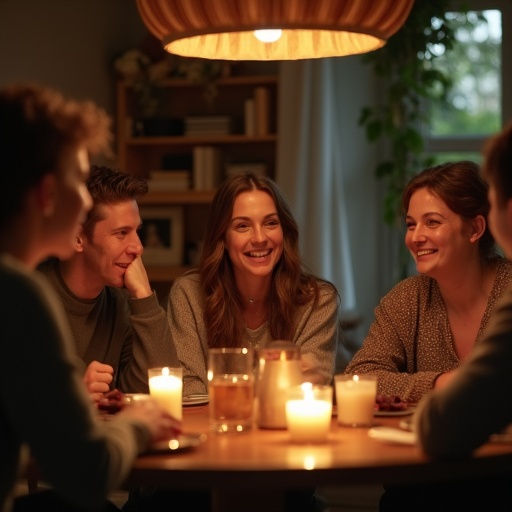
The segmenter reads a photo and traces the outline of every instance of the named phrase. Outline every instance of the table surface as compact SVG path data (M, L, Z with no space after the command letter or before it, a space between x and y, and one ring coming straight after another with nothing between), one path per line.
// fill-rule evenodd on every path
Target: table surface
M190 407L184 407L184 433L206 434L206 442L187 451L139 456L128 480L129 485L145 485L187 488L208 486L221 492L237 489L242 493L250 489L276 490L344 483L357 484L418 482L436 479L476 476L502 472L512 465L512 443L488 443L479 449L470 460L443 462L429 461L417 446L387 443L370 438L367 428L354 428L339 426L335 416L332 420L328 441L323 444L300 445L291 443L287 430L271 430L255 428L244 434L217 434L209 432L208 405ZM408 416L374 417L376 425L399 427L399 422Z

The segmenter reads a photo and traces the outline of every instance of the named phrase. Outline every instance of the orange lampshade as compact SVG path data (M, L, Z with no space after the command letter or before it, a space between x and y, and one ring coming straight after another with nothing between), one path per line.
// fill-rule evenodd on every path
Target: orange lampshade
M380 48L404 24L415 0L137 0L138 9L144 23L152 34L158 38L167 52L187 57L227 60L291 60L343 56L363 53ZM255 37L254 31L262 29L282 29L282 36L276 42L262 42Z

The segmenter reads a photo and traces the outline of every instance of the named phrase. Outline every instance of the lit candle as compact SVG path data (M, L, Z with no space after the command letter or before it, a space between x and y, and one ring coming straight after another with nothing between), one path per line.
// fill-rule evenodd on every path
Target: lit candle
M342 425L353 426L370 426L373 422L373 416L375 404L377 385L377 380L375 375L336 375L335 380L338 423Z
M171 368L165 367L163 368L152 368L148 370L150 394L153 399L174 418L178 420L182 419L182 368Z
M332 413L332 387L328 386L314 386L310 383L305 383L300 386L290 388L288 392L288 399L286 403L286 413L287 425L291 440L297 443L318 443L325 442L327 438L330 426Z

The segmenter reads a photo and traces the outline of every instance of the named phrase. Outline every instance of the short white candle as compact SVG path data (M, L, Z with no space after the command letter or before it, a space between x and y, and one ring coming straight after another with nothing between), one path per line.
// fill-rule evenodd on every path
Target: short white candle
M153 399L172 416L178 420L182 420L182 377L172 373L181 373L181 369L165 368L160 369L161 373L156 376L153 368L149 370L149 382L150 394Z
M360 426L370 426L373 421L373 416L375 404L377 385L377 379L373 376L335 376L338 423L343 425Z
M310 383L305 383L301 386L292 388L289 392L289 398L286 403L286 413L287 425L291 440L298 443L320 443L326 441L330 427L332 412L332 388L329 386L314 386Z

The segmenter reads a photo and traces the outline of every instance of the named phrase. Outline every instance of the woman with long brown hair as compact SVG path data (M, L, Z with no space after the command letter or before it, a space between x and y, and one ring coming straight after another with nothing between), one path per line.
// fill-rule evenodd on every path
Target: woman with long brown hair
M334 371L338 326L339 295L333 285L306 270L300 256L298 227L284 196L271 179L251 173L239 173L225 180L217 191L210 209L198 270L190 272L175 281L169 296L168 318L180 361L184 370L184 394L207 393L206 361L209 348L243 346L257 349L274 340L290 340L300 347L303 374L309 381L326 384L331 382Z

